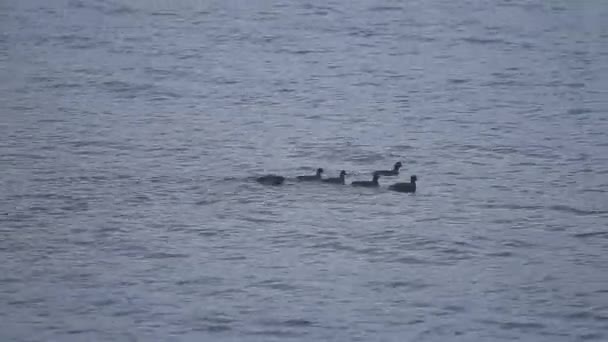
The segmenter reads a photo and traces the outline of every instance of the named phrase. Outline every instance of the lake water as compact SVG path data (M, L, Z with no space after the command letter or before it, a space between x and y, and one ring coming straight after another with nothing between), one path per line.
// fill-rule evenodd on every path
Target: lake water
M431 1L284 1L4 0L0 6L0 340L9 341L607 341L608 332L608 2L555 0ZM287 181L282 187L267 187L251 180L256 175L275 173L293 177L323 167L332 178L345 169L348 181L370 179L372 170L390 168L398 160L405 164L399 177L381 178L378 190ZM419 191L414 195L390 192L387 186L417 174Z

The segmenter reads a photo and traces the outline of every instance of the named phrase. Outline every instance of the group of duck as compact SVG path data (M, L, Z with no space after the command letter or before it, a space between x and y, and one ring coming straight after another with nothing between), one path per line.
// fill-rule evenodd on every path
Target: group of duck
M399 175L399 171L402 166L402 162L396 162L392 170L378 170L373 172L373 177L371 181L353 181L350 185L357 187L379 187L379 178L382 176L395 176ZM346 185L345 178L347 174L343 169L338 177L330 178L321 178L324 171L322 168L318 168L315 175L304 175L296 177L297 181L302 182L319 182ZM399 192L412 193L416 192L416 186L417 176L411 175L409 184L408 182L395 183L389 186L388 189ZM285 181L285 177L278 175L270 174L257 178L257 182L267 185L281 185Z

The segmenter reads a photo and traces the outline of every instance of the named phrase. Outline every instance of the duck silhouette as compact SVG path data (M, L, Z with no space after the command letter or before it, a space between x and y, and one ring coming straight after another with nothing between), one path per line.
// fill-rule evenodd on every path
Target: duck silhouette
M374 173L373 178L371 181L355 181L351 183L352 186L363 187L377 187L379 186L379 182L378 181L380 177L380 175L376 173Z
M277 175L270 174L268 175L262 176L257 178L256 181L259 183L266 185L280 185L284 183L285 177Z
M380 170L373 172L381 176L394 176L399 175L399 170L402 166L402 163L400 162L396 162L392 170Z
M321 174L325 171L321 168L318 168L315 175L311 175L299 176L296 177L298 181L316 181L321 180Z
M329 178L321 180L326 183L339 184L345 184L345 180L346 172L343 170L342 170L339 177Z
M408 184L407 182L401 183L396 183L392 185L389 186L388 189L394 191L408 193L415 193L416 191L416 186L417 176L413 175L410 177L410 181Z

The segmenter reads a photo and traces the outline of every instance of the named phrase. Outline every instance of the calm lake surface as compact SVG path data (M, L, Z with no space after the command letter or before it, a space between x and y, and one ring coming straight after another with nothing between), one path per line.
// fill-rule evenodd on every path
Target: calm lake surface
M0 341L607 341L608 335L608 0L390 1L286 1L3 0L0 6ZM391 168L397 160L405 164L399 177L381 178L378 190L289 181L279 188L259 185L251 177L271 172L295 178L323 166L329 178L346 169L348 182L370 179L372 170ZM418 175L418 192L414 195L390 192L387 186Z

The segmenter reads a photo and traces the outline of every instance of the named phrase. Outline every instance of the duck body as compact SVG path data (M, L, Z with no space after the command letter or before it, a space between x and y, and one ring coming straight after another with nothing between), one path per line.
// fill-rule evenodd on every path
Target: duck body
M372 181L356 181L351 183L352 186L361 187L378 187L379 185L378 179L380 178L380 175L376 173L375 172Z
M416 191L416 185L417 177L414 175L410 177L411 181L410 183L396 183L392 185L389 186L388 189L394 191L398 192L411 193L415 193Z
M321 180L326 183L339 184L345 185L345 178L346 172L343 170L342 170L339 177L329 178Z
M318 168L315 175L298 176L296 177L298 181L317 181L321 180L321 175L324 171L322 168Z
M379 170L374 172L374 174L377 174L381 176L394 176L399 175L399 170L402 166L402 162L398 162L394 164L394 168L391 170Z
M277 175L270 174L268 175L262 176L257 178L256 181L259 183L266 185L280 185L284 183L285 177Z

